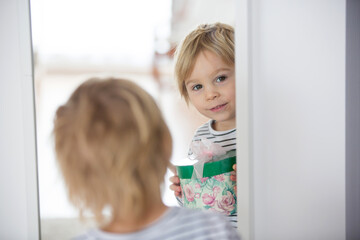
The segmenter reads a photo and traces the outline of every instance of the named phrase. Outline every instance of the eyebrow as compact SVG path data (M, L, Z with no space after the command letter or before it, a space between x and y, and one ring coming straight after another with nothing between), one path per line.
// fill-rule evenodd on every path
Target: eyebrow
M224 71L231 71L231 68L227 67L224 67L217 69L212 72L208 75L212 77L218 74L219 72ZM196 79L186 79L184 82L186 86L191 83L195 83L196 81Z
M196 81L194 80L190 80L186 81L186 79L184 82L186 87L191 84L196 83Z
M226 68L224 67L222 68L217 69L210 74L210 76L213 76L217 74L222 71L229 71L232 69L227 67Z

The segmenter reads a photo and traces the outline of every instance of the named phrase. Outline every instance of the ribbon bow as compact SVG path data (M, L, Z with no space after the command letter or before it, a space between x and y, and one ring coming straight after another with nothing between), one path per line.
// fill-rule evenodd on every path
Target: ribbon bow
M193 141L190 146L190 149L192 153L190 157L191 160L197 160L197 162L193 165L194 169L192 178L202 178L203 176L203 171L204 165L206 162L210 162L217 156L226 154L226 152L222 146L209 140L210 139L201 138L201 139L197 141Z

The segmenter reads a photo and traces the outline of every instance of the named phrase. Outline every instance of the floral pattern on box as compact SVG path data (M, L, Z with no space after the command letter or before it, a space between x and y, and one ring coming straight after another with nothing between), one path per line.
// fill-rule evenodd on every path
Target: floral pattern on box
M185 207L189 208L204 209L208 209L208 210L222 213L226 215L230 215L237 212L236 195L234 191L235 182L230 180L231 173L229 172L227 173L223 173L215 176L209 177L200 178L184 179L180 179L180 183L182 188L183 196L183 203Z

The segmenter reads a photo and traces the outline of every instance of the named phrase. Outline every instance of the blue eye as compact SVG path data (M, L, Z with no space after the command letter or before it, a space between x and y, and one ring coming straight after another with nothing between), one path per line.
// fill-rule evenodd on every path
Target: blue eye
M201 89L202 87L202 85L200 84L198 84L194 86L193 85L192 90L197 91Z
M219 76L218 78L217 76L216 82L224 82L222 81L226 80L227 77L225 76Z

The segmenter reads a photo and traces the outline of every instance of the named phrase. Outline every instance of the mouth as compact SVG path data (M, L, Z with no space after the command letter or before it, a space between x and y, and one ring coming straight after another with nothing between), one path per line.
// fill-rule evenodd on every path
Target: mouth
M226 107L227 103L219 105L218 105L210 109L212 112L217 112L222 110Z

